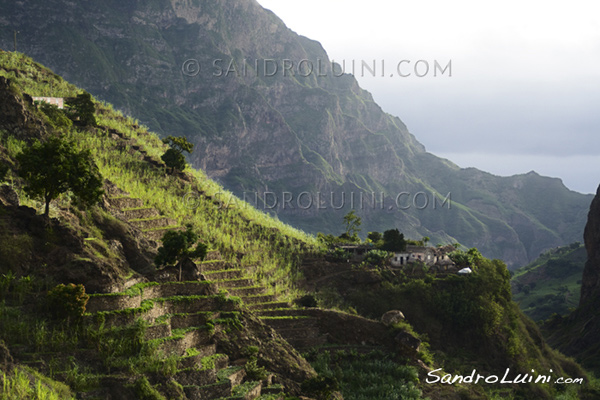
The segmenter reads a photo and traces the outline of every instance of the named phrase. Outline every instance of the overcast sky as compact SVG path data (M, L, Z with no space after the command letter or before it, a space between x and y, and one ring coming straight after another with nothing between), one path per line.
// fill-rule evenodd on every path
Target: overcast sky
M377 78L366 70L364 74L357 67L355 74L362 87L370 91L385 111L401 118L416 137L432 153L449 159L463 167L474 167L500 175L510 175L534 170L543 175L561 178L570 189L585 193L595 192L600 182L600 36L600 7L595 1L472 1L314 0L293 1L281 0L258 0L262 6L273 11L294 31L322 43L330 58L338 62L346 61L348 71L351 62L377 61ZM442 68L451 60L451 72L433 74L436 60ZM396 66L404 59L399 72L410 77L400 77ZM385 66L385 77L380 76L382 59ZM429 74L423 61L414 69L420 59L430 65Z

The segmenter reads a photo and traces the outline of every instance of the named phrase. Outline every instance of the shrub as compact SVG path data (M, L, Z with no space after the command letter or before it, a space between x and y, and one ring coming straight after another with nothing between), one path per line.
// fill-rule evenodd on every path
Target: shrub
M264 367L259 367L257 363L257 357L253 356L245 363L246 378L251 381L260 381L265 380L268 374Z
M60 284L48 292L48 299L52 314L56 317L65 317L68 319L76 320L80 318L84 315L89 297L85 292L85 287L80 284L76 285L72 283L66 285Z
M48 103L42 102L39 107L39 108L48 118L51 124L55 129L64 130L68 130L73 124L64 111L60 109L56 106Z
M333 398L333 393L339 390L339 383L335 378L329 377L319 376L305 380L302 384L301 387L302 392L319 400L329 400Z
M296 300L296 302L299 306L307 308L313 308L318 306L318 304L316 298L312 295L308 294Z
M367 253L367 254L364 260L367 263L372 265L379 266L384 265L386 261L390 258L390 254L388 252L380 250L372 250Z

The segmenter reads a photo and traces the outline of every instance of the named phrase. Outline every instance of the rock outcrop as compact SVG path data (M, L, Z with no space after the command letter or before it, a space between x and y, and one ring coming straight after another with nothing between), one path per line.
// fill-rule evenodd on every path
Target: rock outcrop
M577 309L570 315L564 318L556 317L546 322L542 328L550 344L564 353L573 357L584 366L596 373L600 373L600 330L600 190L599 186L597 193L590 206L587 223L584 234L584 239L588 257L583 273L580 303Z
M592 306L597 307L600 303L600 185L595 197L591 204L587 222L584 233L584 241L588 256L583 273L580 302L580 307L585 307Z

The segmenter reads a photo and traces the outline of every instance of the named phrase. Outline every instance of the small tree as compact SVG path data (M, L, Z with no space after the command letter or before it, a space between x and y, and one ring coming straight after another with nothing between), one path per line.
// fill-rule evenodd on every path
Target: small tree
M383 239L383 237L381 233L379 232L373 231L375 232L369 232L367 236L367 238L373 242L373 243L377 243Z
M346 230L345 233L348 237L353 238L357 238L357 235L360 230L360 225L361 227L362 222L361 218L356 215L354 209L344 216L344 222L346 226Z
M182 171L181 170L185 169L186 163L185 156L180 152L176 150L171 148L166 151L161 158L167 167L171 168L171 175L175 169Z
M184 151L191 153L193 150L194 145L188 141L185 137L180 137L168 136L167 138L163 139L163 143L168 144L171 148L166 151L161 158L167 167L171 168L171 173L173 173L175 169L182 171L185 167L185 158L183 154Z
M26 182L25 191L29 196L42 200L45 204L44 216L49 216L49 203L61 194L69 191L73 193L79 201L85 205L96 203L100 200L103 193L101 175L91 156L90 150L77 151L73 142L56 137L52 137L45 142L36 142L16 156L20 166L18 173Z
M407 243L405 239L403 234L397 229L393 229L385 231L383 235L383 246L380 246L382 250L393 252L401 252L406 250Z
M92 100L91 96L87 91L78 95L74 98L70 98L65 101L68 108L70 118L79 125L85 127L93 127L98 126L95 117L95 105Z
M86 294L84 285L71 283L67 285L61 284L48 292L48 302L50 306L51 313L55 316L65 318L70 321L73 320L79 320L84 315L89 297L90 296Z
M198 241L199 237L192 229L191 225L187 225L186 231L169 231L164 234L162 239L163 245L159 248L157 256L155 258L155 262L158 266L173 265L178 263L180 267L179 272L179 277L181 281L182 267L182 262L186 259L199 258L202 260L206 257L207 251L207 245Z

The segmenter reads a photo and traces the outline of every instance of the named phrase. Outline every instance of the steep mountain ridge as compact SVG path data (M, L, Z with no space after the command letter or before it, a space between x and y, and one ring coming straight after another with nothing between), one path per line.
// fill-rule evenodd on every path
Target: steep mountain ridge
M600 332L600 219L600 186L590 206L588 216L588 221L585 228L584 240L587 253L587 260L583 271L580 302L576 310L569 315L562 318L557 316L544 324L543 328L550 344L559 349L566 354L574 357L585 366L596 373L600 373L600 364L598 356L600 352L600 346L598 339Z
M385 113L350 74L340 75L319 43L291 32L279 18L253 0L216 0L135 2L130 0L83 3L52 0L42 3L0 1L0 48L12 48L13 30L18 30L18 48L101 98L134 115L158 133L185 135L197 146L189 161L241 197L256 192L267 202L256 201L256 206L277 212L281 219L310 232L325 231L339 234L342 216L350 209L350 198L375 193L379 203L373 208L368 204L358 211L363 218L363 233L397 227L409 237L430 236L433 243L456 242L480 248L486 256L504 259L509 265L523 265L548 248L580 240L586 209L591 197L569 191L559 180L541 177L534 173L503 178L473 169L464 169L428 153L399 119ZM433 199L451 199L451 207L433 207ZM347 206L337 209L345 192ZM382 208L379 193L384 192Z

